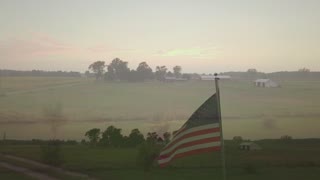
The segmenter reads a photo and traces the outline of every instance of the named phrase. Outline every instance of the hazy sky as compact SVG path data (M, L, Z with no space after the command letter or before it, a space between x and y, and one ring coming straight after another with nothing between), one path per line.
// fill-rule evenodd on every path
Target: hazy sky
M99 1L63 0L53 0L49 1L41 0L0 0L0 69L19 69L68 70L85 71L90 63L96 60L103 60L109 63L113 58L118 57L129 62L130 68L135 68L140 61L147 61L152 68L158 65L166 65L170 68L175 65L181 65L184 72L213 72L245 70L252 68L267 72L285 70L296 70L302 67L307 67L314 71L320 71L320 0L236 0L232 1L196 0L189 1L185 0L129 0L125 1L117 0L113 1L103 0Z

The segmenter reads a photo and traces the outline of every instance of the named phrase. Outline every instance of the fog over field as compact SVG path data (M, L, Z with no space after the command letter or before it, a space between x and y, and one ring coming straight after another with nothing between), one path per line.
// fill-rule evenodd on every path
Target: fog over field
M0 179L20 180L25 179L53 179L70 180L74 179L147 180L193 180L208 179L239 180L302 180L318 180L320 176L320 35L320 0L189 0L50 0L0 0L0 104Z
M51 137L50 118L55 113L59 115L59 120L52 125L60 138L73 138L80 139L87 127L104 126L115 123L127 133L136 126L142 129L145 134L149 131L175 130L179 128L205 99L215 92L213 81L194 81L204 74L230 72L231 81L221 81L221 94L222 114L226 128L226 137L231 138L235 135L242 135L250 139L278 137L282 134L290 134L296 137L318 137L313 125L319 116L319 67L320 52L318 48L320 25L319 2L311 0L306 3L290 0L257 2L253 1L234 2L204 1L200 2L182 1L149 2L144 0L139 2L117 1L98 1L94 3L84 1L52 2L35 1L27 2L5 0L0 3L0 22L7 25L0 29L0 69L4 70L1 77L0 117L1 129L6 130L8 137L16 138ZM261 89L253 87L253 81L259 78L268 78L279 83L282 88ZM166 77L171 78L194 79L187 82L163 83ZM248 72L248 74L239 74L235 72Z
M6 90L6 95L2 97L0 102L1 132L6 132L8 137L26 139L44 137L49 139L53 136L64 139L82 139L85 131L92 127L106 127L110 125L115 125L123 129L124 133L128 134L133 128L140 128L144 133L155 131L160 133L177 130L206 98L215 92L215 87L213 81L196 81L167 83L163 82L126 83L122 82L97 82L93 79L81 78L27 77L4 77L2 81L2 89ZM251 139L277 138L285 134L289 134L297 138L318 137L319 118L320 100L319 92L320 88L318 81L307 82L303 81L288 81L281 82L281 88L256 88L251 81L231 80L221 80L221 108L225 131L225 137L229 139L238 135ZM60 116L53 120L51 116Z

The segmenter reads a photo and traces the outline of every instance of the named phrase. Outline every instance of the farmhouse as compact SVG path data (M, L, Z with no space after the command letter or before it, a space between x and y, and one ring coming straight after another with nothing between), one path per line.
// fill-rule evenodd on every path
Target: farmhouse
M183 78L170 77L166 76L165 79L166 82L171 82L182 81L186 81L189 79Z
M266 86L266 88L275 87L280 87L278 86L280 85L275 82L269 79L258 79L254 81L254 85L257 87L261 87L265 88Z
M261 150L261 147L257 144L253 142L244 142L240 144L239 147L240 150L245 150L249 151L256 150Z
M204 80L215 80L216 76L212 75L201 75L201 78L199 79ZM231 77L227 75L218 75L217 77L221 80L227 80L231 79Z

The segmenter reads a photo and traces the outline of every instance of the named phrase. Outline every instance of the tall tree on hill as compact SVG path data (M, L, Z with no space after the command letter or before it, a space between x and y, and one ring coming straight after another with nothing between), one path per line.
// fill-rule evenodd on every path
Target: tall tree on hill
M165 75L166 77L167 70L166 66L157 66L156 69L155 75L156 79L160 81L164 81L165 79Z
M114 78L114 80L128 80L130 72L130 69L128 67L128 62L122 61L121 59L117 58L116 58L112 60L112 61L108 66L108 72L113 72Z
M174 66L173 69L174 74L176 78L179 78L181 76L181 72L182 70L181 66Z
M105 74L105 80L114 81L116 78L115 71L113 67L109 65L107 67L107 72Z
M146 140L147 142L156 143L159 136L158 135L156 132L149 132L148 131Z
M133 129L130 134L128 138L128 142L131 147L135 147L140 144L144 142L144 138L143 134L138 130L140 129Z
M104 70L105 66L105 62L103 61L97 61L95 62L90 65L89 65L88 69L94 72L97 80L100 79L104 78L103 77Z
M182 73L182 78L185 79L190 80L192 75L190 74L184 73L183 75Z
M130 82L135 82L142 81L141 77L140 77L138 72L134 70L132 70L129 72L128 79L126 79Z
M168 77L175 77L175 75L170 71L168 71L167 76Z
M121 133L121 129L113 126L109 126L102 134L102 137L100 141L103 145L114 147L120 147L123 143L123 135Z
M85 136L88 137L90 144L95 145L96 145L99 140L100 133L100 129L96 128L94 128L90 130L85 133Z
M138 74L139 79L143 81L148 79L152 79L153 78L153 74L152 70L146 62L141 62L138 66L136 70L136 71Z
M249 73L257 73L257 70L255 68L251 68L246 71Z

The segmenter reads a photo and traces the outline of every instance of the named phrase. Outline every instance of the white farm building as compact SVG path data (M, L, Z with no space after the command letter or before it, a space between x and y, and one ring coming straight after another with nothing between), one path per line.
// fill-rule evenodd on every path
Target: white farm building
M279 84L269 79L258 79L254 81L254 85L257 87L265 87L263 88L267 87L265 88L275 87L279 87Z
M189 79L183 78L170 77L166 76L164 80L167 82L173 82L182 81L186 81Z
M201 80L215 80L216 76L212 75L201 75L200 78L201 76ZM218 75L217 78L219 78L221 80L227 80L231 79L231 77L227 75Z

